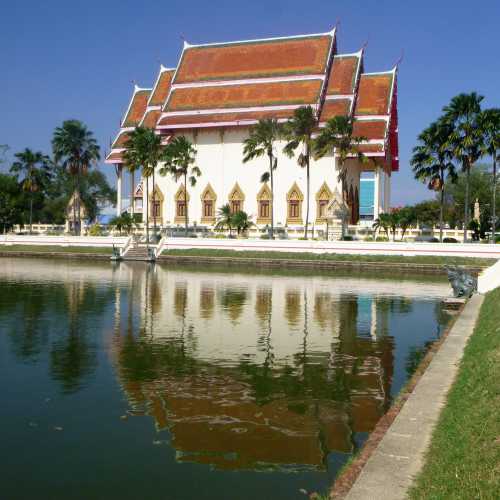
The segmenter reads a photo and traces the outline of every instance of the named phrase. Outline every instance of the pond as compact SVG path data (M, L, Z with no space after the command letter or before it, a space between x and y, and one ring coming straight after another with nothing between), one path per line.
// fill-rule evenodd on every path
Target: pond
M439 337L449 318L440 310L440 300L451 293L446 279L368 276L363 273L336 274L213 269L207 270L160 265L5 258L0 259L0 388L3 395L0 416L1 497L9 500L38 498L63 499L305 499L304 492L325 491L351 455L359 449L414 370L429 343Z

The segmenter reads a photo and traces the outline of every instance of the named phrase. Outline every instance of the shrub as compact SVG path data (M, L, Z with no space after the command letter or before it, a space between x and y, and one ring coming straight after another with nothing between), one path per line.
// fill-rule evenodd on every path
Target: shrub
M342 238L343 240L344 241L354 241L354 237L351 235L346 235Z
M447 237L443 239L443 243L458 243L458 240L452 237Z
M495 237L495 241L496 243L500 243L500 235L498 235Z
M375 241L374 240L373 236L367 236L363 238L363 241L371 242Z
M90 227L88 232L89 236L102 236L103 232L101 226L97 223Z
M267 240L271 239L270 238L269 234L262 234L261 236L260 234L260 239Z
M390 240L387 237L383 236L378 236L375 241L378 242L387 242Z
M225 239L228 237L224 234L218 233L219 234L215 234L214 237L216 239Z
M433 237L429 239L428 242L433 243L439 243L439 239L435 237Z

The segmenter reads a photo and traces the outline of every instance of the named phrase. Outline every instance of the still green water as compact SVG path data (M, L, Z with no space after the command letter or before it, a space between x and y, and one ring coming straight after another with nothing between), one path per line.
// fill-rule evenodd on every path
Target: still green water
M427 344L438 337L448 318L440 311L439 300L450 293L446 281L422 279L376 279L353 273L346 275L320 275L291 273L202 271L143 264L84 263L35 259L0 258L0 499L305 499L303 490L325 492L344 463L360 447L415 368Z

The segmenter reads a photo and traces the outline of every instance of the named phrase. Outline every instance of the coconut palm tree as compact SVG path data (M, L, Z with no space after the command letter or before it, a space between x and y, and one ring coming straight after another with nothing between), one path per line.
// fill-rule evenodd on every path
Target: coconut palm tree
M444 120L450 124L453 129L450 135L450 144L455 159L462 165L462 169L466 175L465 207L464 220L464 242L467 242L467 233L470 215L469 199L470 183L470 172L473 165L483 154L483 136L479 121L481 110L481 101L485 98L475 92L468 94L460 94L452 98L451 103L443 108L444 114Z
M485 109L481 114L480 121L480 126L484 136L483 152L488 155L491 156L493 169L492 170L493 181L492 192L492 204L491 208L492 212L492 233L491 240L494 244L497 224L496 223L496 201L497 179L497 161L500 148L500 108Z
M197 151L188 139L183 136L178 136L173 139L166 147L162 158L166 164L160 170L161 175L171 174L176 182L182 177L184 180L184 197L185 219L185 236L188 236L188 227L189 223L188 216L188 189L187 185L188 177L191 186L194 187L197 182L197 177L201 176L201 170L194 164Z
M310 161L313 150L313 140L312 136L317 124L316 114L311 106L305 106L296 109L292 118L286 123L284 128L286 141L288 141L283 150L285 154L291 158L294 156L296 150L300 145L303 151L299 154L297 162L300 167L306 168L306 204L306 218L304 232L304 239L308 238L309 209L310 201Z
M91 131L79 120L67 120L63 122L62 126L55 129L52 141L52 145L55 163L62 162L62 167L72 175L74 180L74 192L80 195L79 186L80 177L86 174L91 165L96 163L100 158L100 148ZM75 232L76 235L80 234L81 224L80 203L78 203L77 214L75 204L73 202L73 209Z
M445 184L448 179L452 182L456 181L457 177L455 166L452 161L453 157L453 151L450 145L450 136L453 130L451 125L442 119L432 123L418 137L419 144L413 148L413 155L410 162L416 179L428 183L429 189L440 190L440 213L439 217L440 233L440 242L443 242L443 218L445 195Z
M11 166L10 171L17 175L22 174L22 178L20 181L22 189L29 193L30 202L29 217L29 231L32 232L33 206L34 193L39 190L41 186L49 177L49 168L50 160L48 156L40 152L34 152L27 148L23 151L15 154L16 161Z
M251 220L248 214L244 211L238 211L232 215L231 219L233 226L235 226L237 230L238 235L245 233L249 229L255 225Z
M354 136L354 120L348 116L337 116L328 120L320 135L315 140L314 147L315 159L319 159L332 152L336 157L338 164L338 181L341 183L343 196L347 189L346 183L347 175L347 159L350 157L355 157L361 162L366 162L367 158L359 149L359 144L368 139L362 136Z
M217 222L215 225L215 230L223 230L227 227L229 230L230 237L232 233L233 223L233 215L229 203L221 206L218 210L217 215Z
M125 144L125 151L123 157L126 167L128 168L140 166L142 178L145 180L146 194L146 208L145 213L146 235L146 240L149 248L149 178L153 173L160 159L162 152L161 137L153 132L153 130L145 127L136 127L130 134L128 139Z
M251 129L250 135L244 142L244 155L243 162L245 163L255 158L267 155L269 163L268 171L262 174L260 180L262 184L270 181L271 197L270 213L271 217L271 222L270 237L274 240L274 178L273 174L277 167L278 159L274 152L274 145L283 135L283 126L274 118L268 119L261 119L256 126Z

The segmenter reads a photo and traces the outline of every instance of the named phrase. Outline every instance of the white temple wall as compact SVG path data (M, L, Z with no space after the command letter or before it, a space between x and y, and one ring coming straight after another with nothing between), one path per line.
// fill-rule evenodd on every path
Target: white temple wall
M200 169L202 174L197 180L196 186L192 187L188 184L189 202L189 224L201 225L202 209L201 195L209 182L217 196L215 210L228 202L230 194L237 182L245 197L242 208L256 222L258 214L257 196L262 186L260 178L263 173L268 171L268 160L267 156L243 163L244 140L248 137L248 128L233 128L224 130L218 129L207 129L198 131L195 135L190 131L183 134L193 143L197 151L196 164ZM287 223L287 194L295 182L303 194L302 211L302 220L305 224L307 194L306 169L297 165L298 149L294 158L289 158L281 152L286 143L282 141L275 146L278 157L278 167L274 173L274 217L275 225L284 227ZM338 182L334 159L331 154L317 161L311 160L310 175L310 208L309 223L316 226L317 208L316 195L325 181L332 192L338 189L341 193L341 188ZM183 180L174 181L171 176L160 176L157 172L155 181L164 196L162 225L183 225L175 222L176 209L175 196ZM360 167L353 161L349 168L348 185L352 183L354 189L359 186ZM303 227L303 224L288 224L292 228ZM152 189L152 178L149 182L150 193Z

